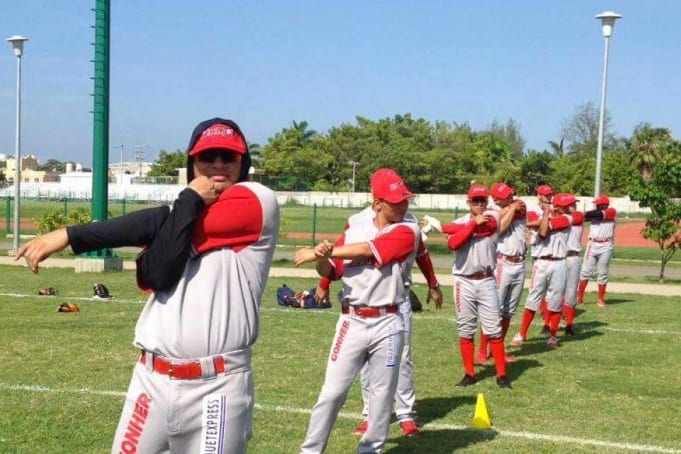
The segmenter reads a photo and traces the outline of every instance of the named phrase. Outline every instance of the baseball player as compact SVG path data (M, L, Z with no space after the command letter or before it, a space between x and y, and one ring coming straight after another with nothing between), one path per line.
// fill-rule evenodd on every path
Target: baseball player
M528 230L530 234L530 244L535 244L537 241L537 227L542 216L543 210L541 209L543 202L547 201L550 205L554 192L551 186L547 184L542 184L537 187L536 191L538 203L531 216L533 220L530 225L531 228ZM542 299L539 308L539 312L546 318L548 318L548 313L546 300ZM542 329L542 335L548 338L550 333L547 322L546 330ZM533 259L534 261L534 255L532 255Z
M409 291L405 295L405 299L400 305L400 313L403 317L405 326L404 337L404 346L400 361L398 381L394 401L394 411L402 433L406 438L420 435L416 420L417 415L415 405L416 401L414 368L413 364L411 343L412 325L412 310ZM427 301L434 300L436 309L441 309L443 302L443 295L433 269L429 254L425 249L426 255L417 256L417 263L429 286ZM360 435L367 431L369 416L369 403L371 392L371 384L366 363L361 372L361 388L363 403L363 421L355 429L356 434ZM409 279L407 289L411 281Z
M274 192L258 183L247 181L250 158L246 139L235 122L218 118L200 123L193 132L188 149L187 165L189 184L179 195L173 206L147 209L102 222L64 228L38 237L21 248L15 258L25 257L32 270L37 273L39 262L68 245L77 253L109 247L128 245L149 247L137 258L138 285L152 292L137 322L134 345L142 352L134 369L111 453L147 453L158 452L181 453L244 453L251 434L254 387L251 365L251 351L258 332L259 307L274 252L279 226L279 210Z
M366 362L371 391L368 404L368 428L360 440L358 453L380 453L388 436L391 410L397 385L399 365L404 343L404 320L399 311L400 304L405 300L405 284L408 278L408 267L415 259L421 232L415 222L405 221L409 200L413 195L397 173L389 169L379 169L371 176L371 187L374 200L371 206L376 213L373 223L348 221L348 227L334 245L324 241L312 249L307 248L296 251L295 265L316 261L318 273L333 280L341 278L343 283L341 294L342 309L328 359L325 379L317 402L313 408L307 433L300 452L305 454L322 452L326 447L331 430L354 379Z
M609 267L614 251L614 236L617 213L615 208L609 207L610 202L608 197L603 194L594 199L593 203L597 208L585 213L585 220L590 223L589 238L584 257L580 274L577 296L578 304L583 302L585 290L595 268L597 272L598 293L597 306L606 307L605 298Z
M405 292L406 299L400 305L400 313L403 317L405 326L403 351L400 360L399 376L395 397L395 413L403 435L407 437L418 436L420 432L416 424L415 395L415 385L411 345L412 308L409 298L409 292ZM443 302L443 295L436 277L430 256L424 242L420 241L416 259L416 263L427 281L429 288L427 302L434 299L436 309L440 309ZM354 433L362 436L368 428L368 405L370 394L370 387L368 369L366 363L360 373L363 402L363 421L355 428ZM376 215L372 207L368 207L360 213L350 218L350 222L364 222L373 223ZM316 292L316 297L320 300L328 299L330 280L322 277ZM405 221L416 222L416 218L409 211L405 216ZM407 268L411 270L412 264L407 264ZM411 283L411 277L407 282Z
M576 315L575 308L577 304L577 287L579 279L580 269L580 256L582 244L584 213L578 211L576 206L577 200L573 194L569 193L564 195L563 204L567 207L567 212L573 220L568 234L567 245L566 268L566 285L564 293L563 315L565 322L565 335L575 335L573 324Z
M448 225L442 225L442 232L450 234L447 241L449 249L455 251L456 255L452 270L454 277L454 299L457 315L458 336L465 374L457 386L465 387L476 383L474 364L474 337L479 319L483 335L487 337L496 368L497 383L500 388L511 388L511 383L506 373L505 353L502 332L499 296L494 278L500 218L497 211L488 209L488 190L484 185L474 184L467 191L467 203L471 211Z
M534 261L532 271L531 284L523 313L523 318L519 332L510 343L513 346L521 346L527 338L528 329L543 299L547 302L547 309L550 313L550 335L546 342L550 349L558 348L558 341L556 335L562 312L563 293L565 288L566 272L565 259L567 255L567 239L572 220L567 211L568 199L565 194L556 194L552 199L554 210L552 214L550 204L546 198L541 199L543 213L541 219L535 219L536 213L532 212L528 214L528 227L536 227L536 233L533 237L532 254Z
M526 207L522 200L513 198L513 189L505 183L495 183L491 189L491 196L498 207L501 219L497 247L497 259L495 273L495 279L499 296L502 331L502 341L505 341L511 319L517 310L524 285L525 278L526 234ZM479 349L475 359L478 364L484 364L491 355L488 348L488 342L486 336L481 332ZM506 354L505 359L507 363L516 361L514 357Z

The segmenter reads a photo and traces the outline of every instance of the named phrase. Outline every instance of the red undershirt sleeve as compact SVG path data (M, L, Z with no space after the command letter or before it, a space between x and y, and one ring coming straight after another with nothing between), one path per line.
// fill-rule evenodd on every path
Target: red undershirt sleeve
M478 223L472 220L465 224L461 224L465 228L460 229L454 234L449 236L447 243L450 250L457 250L467 242L472 236Z

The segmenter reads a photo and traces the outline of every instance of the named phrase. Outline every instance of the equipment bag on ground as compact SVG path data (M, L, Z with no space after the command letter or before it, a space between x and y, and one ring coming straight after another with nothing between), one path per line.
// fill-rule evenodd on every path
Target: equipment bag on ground
M277 303L281 306L286 306L294 308L309 309L324 309L332 307L330 301L325 301L318 303L315 299L315 290L314 288L308 291L296 292L288 287L285 283L283 286L278 289L276 293L277 297Z

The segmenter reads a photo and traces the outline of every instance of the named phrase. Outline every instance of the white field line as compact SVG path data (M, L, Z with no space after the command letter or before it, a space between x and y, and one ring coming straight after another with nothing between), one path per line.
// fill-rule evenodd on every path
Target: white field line
M107 304L114 303L145 304L147 300L131 299L120 299L115 297L109 300L105 300L89 297L64 297L59 295L53 296L45 296L10 293L0 293L0 297L4 296L15 298L37 298L47 302L51 301L64 300L87 301ZM576 326L583 331L596 331L600 329L608 331L618 332L632 334L681 336L681 331L669 330L640 329L636 328L620 328L608 326L592 326L588 323L580 324L578 319ZM327 315L337 316L338 312L334 310L298 310L274 308L261 308L261 312L280 312L292 315L295 314L313 314L315 313ZM444 315L426 316L419 314L413 314L416 319L422 318L432 320L456 322L454 315L448 316ZM447 311L446 306L444 311Z
M551 442L555 443L598 447L631 451L680 454L681 450L660 446L613 442L591 439L571 437L566 436L513 431L493 428L491 432L499 436ZM39 393L87 394L97 396L125 397L126 393L122 391L93 390L88 388L76 389L55 389L42 386L0 383L0 389L11 391ZM287 406L263 404L255 404L255 408L262 411L273 411L293 414L310 415L312 410ZM439 430L480 431L462 425L435 423L428 423L422 427L433 430ZM361 418L360 414L340 412L340 418L357 420Z

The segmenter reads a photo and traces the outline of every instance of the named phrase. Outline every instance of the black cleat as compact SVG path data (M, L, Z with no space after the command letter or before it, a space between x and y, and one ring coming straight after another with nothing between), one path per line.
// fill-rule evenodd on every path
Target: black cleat
M507 376L505 375L497 377L496 381L498 386L503 389L512 389L511 383Z
M547 325L544 325L541 331L541 335L545 337L549 337L551 332L550 329L551 328Z
M474 384L477 383L477 379L473 376L471 376L466 374L463 378L456 386L459 387L466 387Z
M567 325L565 328L565 335L573 336L576 335L576 332L573 326L571 325Z

